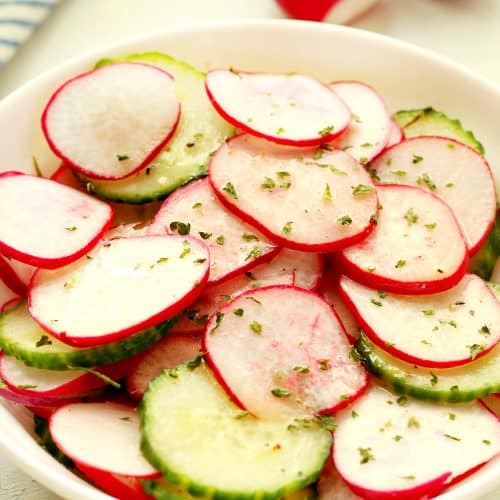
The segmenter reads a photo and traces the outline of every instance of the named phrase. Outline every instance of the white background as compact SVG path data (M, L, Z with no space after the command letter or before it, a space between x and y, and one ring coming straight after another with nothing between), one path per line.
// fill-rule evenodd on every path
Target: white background
M164 30L176 25L243 18L275 18L284 16L272 0L64 0L48 20L0 73L0 98L40 73L68 59L89 51L130 37ZM489 78L500 85L500 0L381 0L377 7L355 23L356 27L375 31L408 41L433 50L467 66ZM10 464L0 450L0 500L56 500L55 496L48 492ZM491 495L487 500L494 500L495 495Z

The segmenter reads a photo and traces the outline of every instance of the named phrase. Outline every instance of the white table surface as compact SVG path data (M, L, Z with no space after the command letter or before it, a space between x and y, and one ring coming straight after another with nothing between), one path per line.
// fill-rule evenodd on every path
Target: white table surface
M0 73L0 99L38 74L70 58L96 48L134 36L167 29L171 26L190 23L239 18L256 18L284 17L272 0L64 0L56 9L50 18ZM500 85L500 0L381 0L378 6L357 22L355 26L389 35L429 48L469 67ZM0 450L0 500L57 500L55 496L10 464ZM496 492L483 500L497 500L500 494Z

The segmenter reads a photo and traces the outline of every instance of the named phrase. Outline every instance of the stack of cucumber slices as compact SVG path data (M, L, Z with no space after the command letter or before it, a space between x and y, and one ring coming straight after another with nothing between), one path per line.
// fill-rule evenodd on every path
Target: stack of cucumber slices
M94 69L62 83L47 103L40 123L48 144L62 164L50 179L13 172L0 173L0 396L33 411L41 445L102 490L123 500L204 498L209 499L427 499L442 493L500 454L499 400L500 388L500 286L491 281L500 251L500 226L494 180L481 143L457 121L431 108L400 111L391 116L382 98L364 82L340 81L326 84L306 75L255 73L222 68L203 73L162 53L146 53L99 61Z

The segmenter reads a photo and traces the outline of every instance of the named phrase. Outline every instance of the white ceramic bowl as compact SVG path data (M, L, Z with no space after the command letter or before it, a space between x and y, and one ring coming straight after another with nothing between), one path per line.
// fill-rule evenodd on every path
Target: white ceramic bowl
M202 69L233 66L247 70L294 71L308 73L325 81L337 79L358 79L371 84L385 97L391 110L432 105L462 120L484 144L499 187L500 167L495 161L500 157L497 123L500 112L500 90L482 78L459 66L419 48L379 35L346 27L293 21L251 21L181 29L137 39L95 52L69 62L23 86L0 103L0 171L15 169L31 172L35 155L45 174L51 172L58 163L44 142L39 125L41 109L52 91L67 78L90 67L100 57L152 50L167 52ZM30 435L32 425L26 413L0 404L0 444L15 463L34 478L63 497L73 500L102 500L111 498L79 479L55 461L38 446ZM479 498L486 493L497 492L496 498L500 497L500 460L498 459L441 496L440 500L470 500Z

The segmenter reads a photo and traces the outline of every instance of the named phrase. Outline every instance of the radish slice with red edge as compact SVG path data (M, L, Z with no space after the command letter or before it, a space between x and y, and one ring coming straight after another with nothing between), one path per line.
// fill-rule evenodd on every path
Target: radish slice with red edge
M210 318L203 339L203 351L207 353L206 358L216 377L236 403L259 418L276 418L288 415L307 416L333 412L347 405L362 393L367 384L367 374L360 364L350 359L350 345L340 322L328 304L312 292L290 286L272 286L247 292L239 296Z
M417 499L435 496L448 484L496 456L500 451L500 426L496 418L476 402L468 406L451 405L436 405L409 399L405 396L398 397L379 387L373 387L350 408L337 415L333 456L336 468L352 490L363 498L386 499L394 498Z
M207 248L201 241L187 236L169 235L117 239L104 243L86 257L71 265L56 271L40 270L33 277L28 296L30 314L43 328L63 342L76 347L89 347L117 341L173 317L199 297L208 276L209 257Z
M445 368L466 364L484 355L497 345L500 339L500 305L485 282L475 275L467 274L456 286L447 291L436 294L418 296L396 295L365 287L344 276L339 280L342 296L355 316L362 329L371 340L381 348L404 361L426 367Z
M18 294L25 297L27 291L27 287L31 278L36 270L36 267L30 265L8 257L0 255L0 277L4 282L10 288Z
M125 376L128 372L130 360L123 361L110 365L99 367L89 371L74 369L61 371L40 369L27 366L15 358L4 354L0 354L0 377L7 385L11 391L27 396L54 398L61 398L83 394L95 389L106 386L110 382L115 382Z
M4 307L8 304L14 300L21 298L12 290L0 279L0 311L3 311Z
M497 395L493 394L493 395L483 398L479 400L490 412L496 416L499 421L500 419L500 399Z
M470 254L474 254L483 244L494 224L496 205L495 187L491 170L484 157L471 148L454 140L442 137L423 136L408 139L390 148L377 158L371 165L376 181L382 183L393 183L417 186L432 192L444 200L453 211L463 231Z
M106 403L78 403L65 406L57 410L50 418L49 427L52 438L60 450L77 464L106 472L144 479L158 477L159 473L150 465L142 455L140 449L140 439L139 416L133 407L108 402Z
M184 333L201 334L204 330L209 317L221 307L238 295L246 291L272 285L293 285L298 287L312 290L318 287L321 278L323 266L323 260L320 254L293 251L288 249L283 249L268 263L262 263L253 269L222 283L206 287L198 300L185 311L180 319L174 326L171 331Z
M328 304L332 306L342 323L346 333L351 343L355 343L359 336L359 326L350 310L346 305L340 294L339 285L339 277L337 272L333 270L329 270L323 277L320 288L320 294Z
M402 128L398 125L394 119L391 119L391 126L389 135L389 139L386 145L386 149L400 143L404 140L404 133Z
M281 144L297 146L313 146L330 141L341 133L349 124L351 113L343 101L331 90L320 82L305 75L290 74L254 73L218 69L207 72L205 83L208 96L217 111L223 118L236 127L250 134Z
M347 152L361 163L365 164L380 153L386 146L389 140L393 126L390 115L383 100L371 87L359 82L346 81L344 82L333 82L330 87L347 105L352 110L352 121L347 129L332 145Z
M0 249L3 254L30 265L50 269L63 266L76 260L94 247L112 222L113 212L108 204L50 180L38 177L10 172L0 174L0 217L2 221L0 228Z
M165 201L153 220L147 231L148 234L164 234L168 233L189 234L203 240L210 250L210 268L209 283L214 283L226 280L244 271L252 268L260 262L273 256L279 251L278 247L253 228L227 210L217 199L209 185L208 179L201 179L177 190Z
M135 63L118 63L108 65L77 76L64 83L51 97L42 115L42 129L49 145L55 154L74 169L87 176L100 179L119 179L129 176L145 167L162 149L173 135L180 117L180 105L175 95L174 80L170 74L155 66Z
M363 500L363 498L355 494L344 481L335 469L333 465L328 464L324 469L319 479L317 484L318 500Z
M79 471L103 491L111 495L115 498L123 500L151 500L151 497L144 492L140 479L119 474L115 474L97 469L81 464L76 464Z
M377 195L369 175L352 157L342 151L325 148L302 150L276 145L245 135L240 135L224 144L212 158L209 167L209 177L211 185L222 202L229 210L257 228L278 244L296 250L314 252L334 251L362 240L372 231L377 211Z
M135 399L141 399L150 381L158 376L167 368L173 368L181 363L194 358L201 353L201 340L195 337L186 335L177 335L170 333L167 337L163 338L143 354L127 376L126 383L129 394Z
M446 290L457 284L466 272L468 260L467 249L459 226L451 209L436 196L419 188L397 185L381 185L377 187L381 208L376 230L366 239L357 245L347 248L340 253L340 265L342 271L353 279L369 287L402 294L428 294Z

